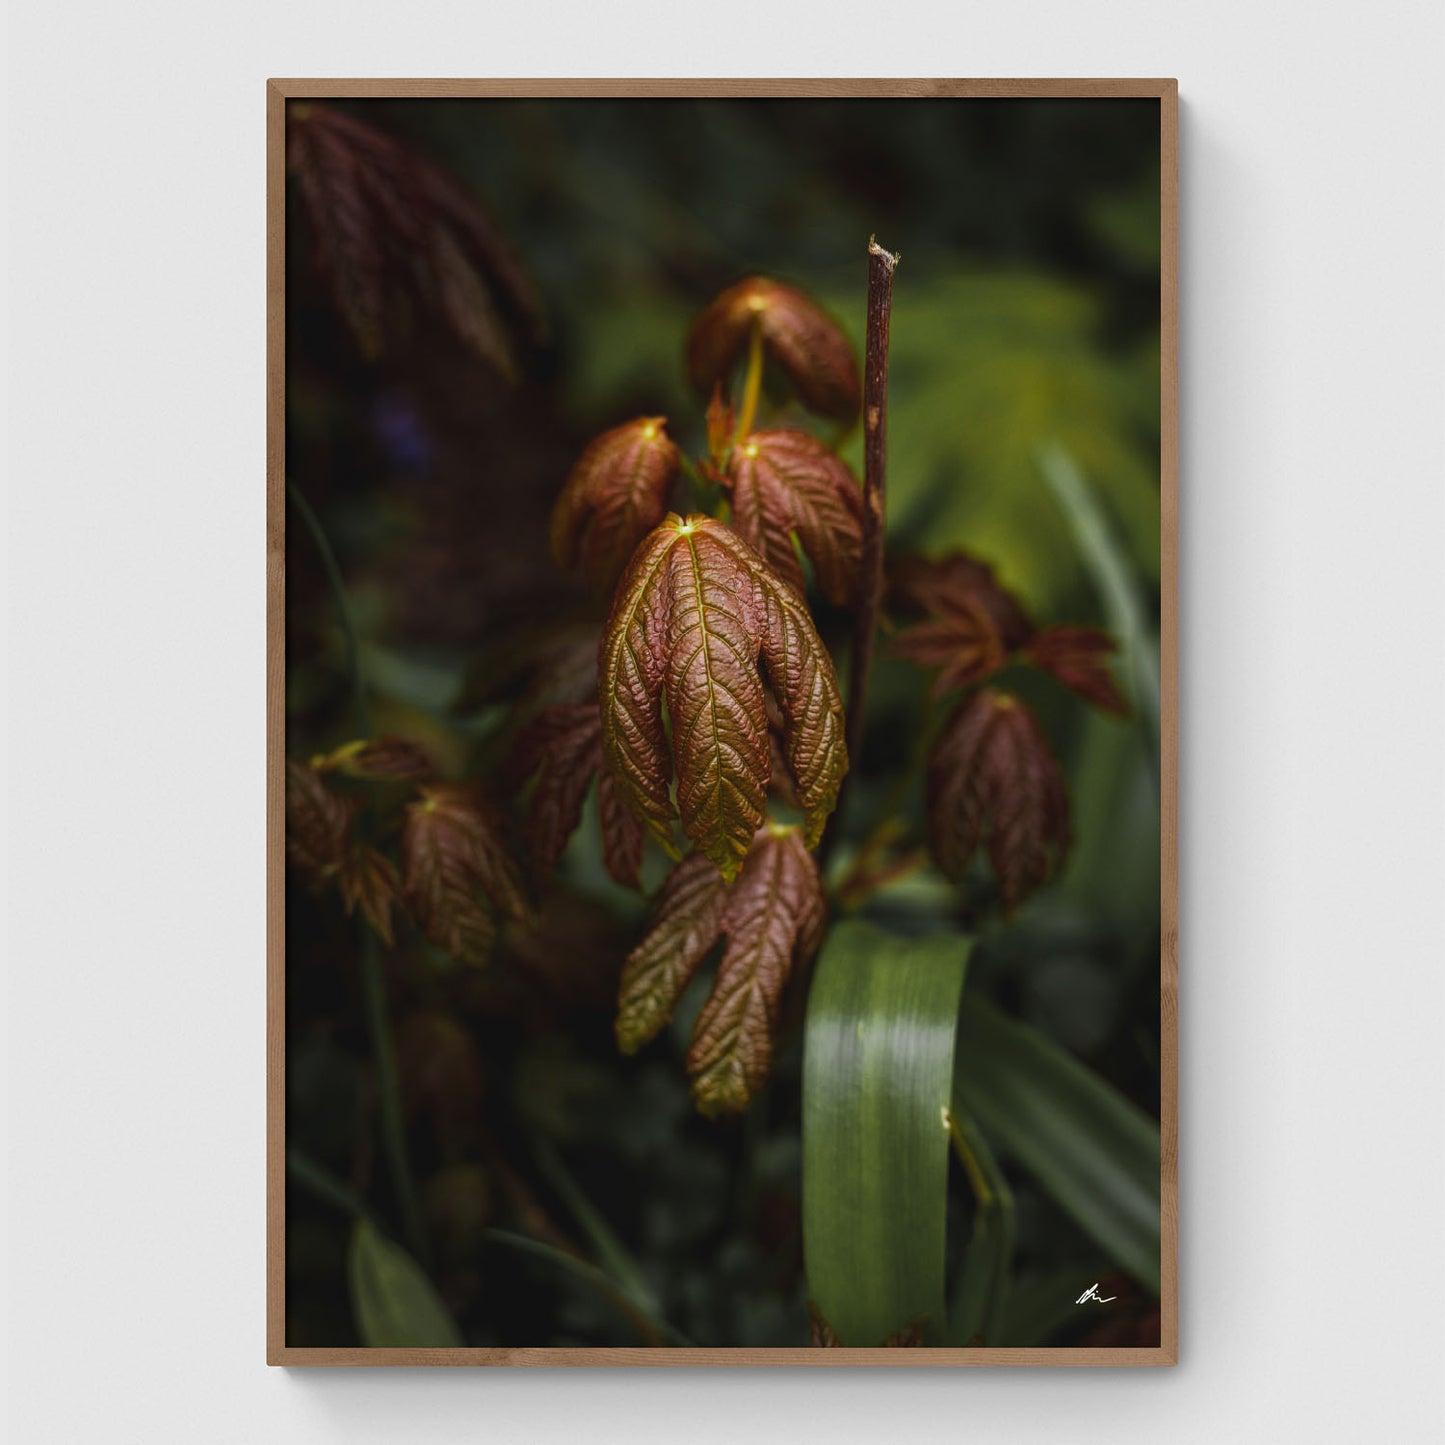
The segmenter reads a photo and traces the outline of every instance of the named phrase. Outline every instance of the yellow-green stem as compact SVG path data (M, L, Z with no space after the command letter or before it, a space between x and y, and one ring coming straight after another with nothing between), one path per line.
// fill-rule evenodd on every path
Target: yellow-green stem
M743 393L734 440L735 444L752 431L760 399L764 365L763 340L760 318L754 316L750 330L748 360Z

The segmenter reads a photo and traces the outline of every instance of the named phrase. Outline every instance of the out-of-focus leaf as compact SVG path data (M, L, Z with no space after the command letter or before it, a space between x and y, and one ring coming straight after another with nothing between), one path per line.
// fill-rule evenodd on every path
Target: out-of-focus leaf
M588 789L597 781L600 823L606 867L613 878L623 886L637 888L644 838L637 819L620 801L603 753L601 718L596 700L574 705L555 705L543 709L523 730L513 756L512 770L519 779L536 774L528 807L528 839L533 859L544 880L551 876L581 818Z
M435 310L458 339L510 380L516 376L516 351L535 346L545 332L538 295L512 249L475 197L425 160L376 129L324 104L294 103L288 111L287 170L295 176L310 228L318 269L365 356L376 359L386 347L389 293L400 290Z
M373 781L411 780L427 776L433 771L433 764L425 749L412 739L391 735L351 741L326 754L318 755L311 760L312 767L322 773L337 772L349 777Z
M743 355L754 325L760 328L765 351L783 367L804 404L816 414L848 423L857 417L861 404L861 382L856 358L844 332L818 304L796 288L755 276L723 291L694 321L687 342L688 371L694 387L701 396L708 396L719 382L725 383Z
M429 1348L457 1348L464 1343L454 1321L431 1282L413 1258L399 1246L382 1236L363 1216L353 1225L348 1260L348 1280L357 1333L366 1347Z
M1120 716L1127 716L1129 707L1119 690L1110 668L1109 656L1117 650L1117 645L1111 637L1095 628L1058 626L1045 629L1034 636L1026 650L1028 660L1101 710Z
M592 441L574 466L555 505L551 525L551 548L558 565L568 569L579 563L598 592L613 586L638 544L665 516L671 488L681 469L680 453L666 432L665 417L643 417L613 428Z
M801 430L756 431L733 446L724 482L733 503L732 527L767 561L776 573L802 593L805 584L793 537L813 564L820 591L837 605L847 605L855 598L861 578L863 543L863 500L857 480L836 453L819 439Z
M1158 1127L1130 1101L1031 1028L1008 1018L984 999L966 995L961 1009L954 1086L957 1098L999 1148L1019 1162L1110 1258L1157 1295L1160 1281L1160 1141Z
M945 874L960 881L972 856L980 847L987 848L1005 912L1011 913L1030 894L1050 878L1067 853L1070 839L1068 796L1062 773L1034 713L1016 697L990 689L981 689L964 699L945 725L930 754L928 772L931 839L934 853Z
M318 888L341 872L350 849L356 813L355 802L331 791L314 769L288 758L286 768L286 846L288 863L304 875L312 887Z
M855 921L834 927L817 965L808 1004L803 1081L803 1214L805 1262L810 1296L846 1346L877 1345L923 1316L925 1339L941 1340L946 1329L944 1279L950 1110L958 1007L971 943L959 936L904 940Z
M402 906L402 891L400 879L392 861L371 846L359 846L351 851L345 859L338 877L341 893L348 915L358 908L382 942L391 947L394 941L392 917L393 910Z
M664 848L675 853L671 820L679 812L686 835L730 880L736 876L760 825L772 768L759 654L784 718L785 746L803 807L809 846L819 838L847 767L842 708L833 667L802 601L733 530L708 517L673 515L639 546L618 589L602 644L599 682L605 755L621 795ZM676 770L677 807L669 784ZM664 727L664 704L672 727Z
M504 914L520 921L529 915L518 869L501 841L499 825L493 815L467 788L439 784L421 789L421 797L407 807L402 837L406 896L429 940L461 962L484 963L490 955L496 925L482 902L483 895Z

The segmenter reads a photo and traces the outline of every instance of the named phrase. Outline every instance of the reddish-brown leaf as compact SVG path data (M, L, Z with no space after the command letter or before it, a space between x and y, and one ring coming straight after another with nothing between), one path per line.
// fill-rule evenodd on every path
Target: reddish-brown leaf
M528 810L527 833L531 855L544 879L552 874L580 820L585 798L601 759L601 720L596 702L567 706L554 706L543 709L525 728L518 741L512 766L517 777L536 775Z
M818 870L797 829L766 827L758 832L739 876L729 885L703 856L695 853L677 865L664 886L648 935L627 959L620 986L617 1037L623 1051L631 1054L661 1031L698 967L721 937L727 941L713 986L695 1025L688 1062L696 1105L704 1115L743 1111L766 1080L771 1062L771 1039L781 995L791 973L809 961L821 942L826 913Z
M467 789L451 785L434 785L421 789L419 800L407 806L402 838L406 896L429 941L462 962L483 963L490 954L496 927L483 899L504 914L516 919L526 918L528 909L517 868L501 841L499 824L488 808Z
M661 522L667 511L668 496L681 468L680 452L666 433L664 417L640 418L605 432L591 443L573 468L552 513L551 542L554 557L564 569L580 563L594 586L603 591L614 583L641 540Z
M800 599L735 532L708 517L672 515L640 544L618 588L602 644L599 667L605 753L621 795L663 847L673 852L671 779L677 776L677 807L686 835L730 879L736 876L762 818L771 769L767 713L758 662L760 653L785 721L785 745L808 817L809 845L819 837L846 767L841 705L832 664ZM665 704L671 725L670 741L662 718Z
M616 1034L621 1051L630 1055L657 1035L669 1018L689 981L720 936L729 888L714 865L701 854L693 854L675 866L661 890L648 935L627 959L620 982Z
M338 878L341 895L348 915L359 907L363 916L386 946L390 948L394 944L393 911L402 905L401 883L396 868L390 860L373 847L365 845L354 848L345 861Z
M288 126L287 167L294 174L313 228L315 264L363 354L373 359L381 353L386 258L363 177L363 160L330 125L313 123L310 112L303 111L305 118Z
M794 546L795 537L814 567L820 591L839 606L854 601L861 578L863 539L863 502L858 483L839 456L815 436L797 429L753 432L732 449L725 481L733 503L733 527L771 566L778 575L802 592L805 579Z
M1028 643L1025 654L1031 662L1101 710L1120 716L1128 716L1130 707L1117 686L1110 664L1110 658L1117 650L1117 645L1109 635L1095 628L1056 626L1039 631Z
M932 689L935 696L983 681L1004 666L1011 654L1028 642L1034 626L1015 597L998 583L990 566L959 552L940 559L907 557L890 567L890 603L898 612L922 619L900 632L891 645L895 655L924 667L939 669Z
M543 879L552 874L580 820L587 792L596 777L605 863L613 877L625 886L637 888L642 849L642 829L629 810L621 804L603 758L600 711L595 699L585 704L547 706L524 728L513 757L513 774L523 778L536 774L529 803L527 830L531 854Z
M706 432L708 448L708 459L714 468L721 468L733 441L735 428L733 409L724 396L722 385L718 382L714 384L711 398L706 413Z
M687 340L688 373L700 396L709 396L716 385L725 385L747 347L753 326L759 326L766 352L784 369L803 403L814 413L848 423L857 418L861 405L861 382L856 358L842 329L815 302L795 288L756 276L725 290L695 319Z
M889 606L909 617L944 614L968 601L982 607L989 615L1009 652L1023 646L1034 633L1034 625L1016 596L1000 583L990 565L960 550L934 559L911 553L891 561L888 570Z
M385 736L351 741L327 754L315 756L310 765L320 773L336 772L349 777L373 781L410 780L428 776L433 770L431 759L420 744L404 737Z
M895 656L925 668L938 669L931 691L934 697L986 680L1007 663L1009 655L992 617L982 605L970 599L963 599L946 612L917 623L900 633L893 641L892 650Z
M312 887L319 887L340 874L351 851L357 806L354 800L340 796L327 787L316 770L289 758L286 765L286 847L288 863L304 875Z
M1069 802L1062 772L1034 715L1018 698L984 688L968 696L950 717L932 750L928 772L932 848L943 871L954 880L961 879L974 852L985 847L998 883L1001 903L1008 914L1051 877L1066 855L1070 841Z
M513 702L520 715L528 715L542 707L553 703L576 703L595 698L597 689L598 628L595 622L566 622L509 630L508 635L485 650L470 667L452 712L463 717L491 704Z
M310 225L318 268L335 302L366 356L374 358L384 349L388 293L401 290L437 313L460 341L509 377L515 374L516 348L534 346L545 332L538 294L514 253L474 196L417 154L372 127L330 107L308 102L292 105L288 115L287 167L296 179Z
M817 866L797 829L760 831L740 875L730 888L722 926L728 940L709 996L697 1018L687 1064L696 1105L705 1116L743 1111L766 1081L771 1068L772 1038L782 992L795 966L808 962L821 941L826 914Z
M641 823L621 798L605 754L598 759L598 803L604 862L611 877L622 886L636 889L640 887L640 871L643 859L644 835Z
M808 847L816 847L835 805L848 764L843 708L831 659L818 638L806 606L790 588L772 578L759 586L764 609L763 658L771 688L783 718L782 745L796 786L797 799L805 814L805 835Z

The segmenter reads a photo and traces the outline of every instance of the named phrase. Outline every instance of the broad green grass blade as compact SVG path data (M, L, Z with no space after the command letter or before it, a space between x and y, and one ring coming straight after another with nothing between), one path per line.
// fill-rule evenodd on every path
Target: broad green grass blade
M995 1145L1023 1166L1108 1256L1157 1295L1160 1281L1160 1138L1157 1125L1130 1101L1036 1031L1007 1017L984 999L965 996L960 1012L954 1087L958 1108L972 1115Z
M1137 710L1157 777L1160 746L1160 651L1143 608L1134 569L1089 484L1069 453L1054 444L1039 450L1038 465L1069 522L1085 565L1102 599L1109 627L1115 634L1124 653L1129 682L1127 690Z
M957 936L913 940L894 937L866 924L845 921L833 930L818 963L808 1002L803 1083L803 1213L805 1260L810 1296L845 1346L873 1346L923 1316L926 1342L942 1342L946 1325L944 1284L946 1205L954 1042L970 940Z
M1001 1322L1009 1293L1014 1241L1014 1203L1011 1189L980 1128L955 1102L951 1111L952 1143L969 1179L975 1202L973 1232L965 1252L949 1314L950 1343L963 1346L976 1339L989 1346L1000 1345Z
M446 1306L418 1264L404 1249L388 1240L362 1216L353 1225L348 1261L348 1277L355 1320L363 1345L374 1347L459 1347L463 1342Z

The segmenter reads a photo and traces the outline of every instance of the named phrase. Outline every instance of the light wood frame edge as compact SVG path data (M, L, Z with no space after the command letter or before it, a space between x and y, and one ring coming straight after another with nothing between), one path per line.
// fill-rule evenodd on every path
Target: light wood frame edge
M267 431L267 816L266 1165L266 1363L290 1366L486 1366L821 1367L1170 1366L1178 1361L1178 1104L1177 529L1178 507L1178 85L1175 79L1022 79L958 80L886 79L536 80L274 79L267 81ZM285 102L292 98L597 97L779 97L1154 98L1160 101L1161 161L1161 862L1161 1345L1157 1348L838 1350L528 1348L432 1350L288 1347L285 1343L285 891L284 883L285 613Z

